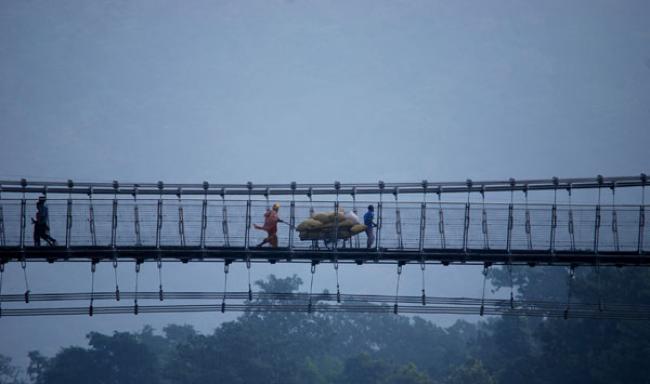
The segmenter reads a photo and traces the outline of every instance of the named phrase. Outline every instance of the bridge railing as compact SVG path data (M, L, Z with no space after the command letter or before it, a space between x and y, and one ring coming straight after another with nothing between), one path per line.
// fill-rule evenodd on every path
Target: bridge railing
M379 248L412 250L427 249L520 250L633 251L646 252L650 241L650 231L645 219L648 205L561 204L539 203L425 202L399 201L382 201L381 210L376 209L376 221L381 223L376 235ZM265 232L247 228L247 200L235 200L184 198L171 199L131 198L106 199L48 198L50 234L57 239L59 246L76 247L103 246L132 246L253 247L265 237ZM29 247L33 245L31 219L36 213L35 199L3 198L0 202L1 209L0 232L0 247ZM280 216L287 222L299 223L310 217L310 212L334 211L334 201L295 201L294 218L290 216L292 199L278 199L281 205ZM301 241L298 233L287 225L279 224L279 246L306 250L314 245L310 241ZM250 221L262 225L263 215L269 204L266 200L250 200ZM378 206L379 201L339 201L340 208L350 212L355 206L360 219L369 203ZM365 233L354 239L341 247L365 247Z

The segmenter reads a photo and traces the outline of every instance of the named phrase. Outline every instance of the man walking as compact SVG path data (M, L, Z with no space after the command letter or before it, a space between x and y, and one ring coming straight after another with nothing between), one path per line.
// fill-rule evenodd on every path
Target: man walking
M34 226L33 238L34 242L34 246L40 246L40 242L41 238L45 240L50 246L56 246L56 240L49 235L49 213L48 208L45 204L46 200L46 196L39 196L36 206L37 210L35 219L32 218L32 223Z
M364 215L364 224L366 227L365 231L367 236L367 247L368 249L372 248L375 238L374 232L373 228L378 226L374 221L374 206L369 204L367 212Z

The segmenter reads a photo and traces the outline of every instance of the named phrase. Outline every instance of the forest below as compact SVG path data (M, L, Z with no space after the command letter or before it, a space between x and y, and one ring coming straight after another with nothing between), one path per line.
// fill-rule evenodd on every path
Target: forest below
M148 326L136 333L118 332L111 334L89 333L87 347L68 346L49 358L36 351L29 352L30 363L25 373L14 367L9 358L0 356L0 383L72 384L83 383L153 384L254 383L456 384L619 383L650 383L650 364L645 363L650 353L650 328L647 321L544 318L540 317L487 317L476 323L459 320L449 327L441 327L428 320L410 316L348 313L272 313L246 312L234 321L223 323L211 334L200 334L189 325L167 325L160 334ZM578 268L576 272L571 300L577 302L610 302L650 304L650 272L645 268L601 268L599 280L593 268ZM565 268L517 267L512 272L516 299L567 301L567 272ZM256 284L262 292L297 292L303 283L297 276L278 278L272 275ZM490 276L493 289L510 289L510 277L505 269L497 269Z

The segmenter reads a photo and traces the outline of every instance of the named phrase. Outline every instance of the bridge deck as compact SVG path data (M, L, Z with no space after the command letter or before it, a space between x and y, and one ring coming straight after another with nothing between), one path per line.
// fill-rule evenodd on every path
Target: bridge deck
M253 262L309 262L313 263L328 262L355 263L359 264L368 263L439 263L446 265L454 263L477 264L578 265L603 265L626 266L650 265L650 254L632 251L602 252L596 254L592 251L569 251L559 250L552 253L548 250L513 250L509 253L502 250L474 249L424 249L423 251L385 248L379 250L373 249L342 248L337 250L296 248L292 250L286 247L274 248L214 247L188 247L166 246L158 248L154 247L120 247L116 248L99 246L95 247L27 247L23 249L16 247L0 247L0 258L3 263L22 260L55 262L60 261L130 261L143 262L156 260L189 262L194 261L221 261L232 262L249 260Z

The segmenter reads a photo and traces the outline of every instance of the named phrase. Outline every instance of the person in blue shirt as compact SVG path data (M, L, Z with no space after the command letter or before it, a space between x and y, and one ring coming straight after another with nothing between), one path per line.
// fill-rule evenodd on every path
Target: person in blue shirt
M375 238L374 232L373 228L378 226L374 221L374 206L369 204L368 211L364 215L364 224L366 227L365 231L367 236L367 247L368 249L372 248Z

